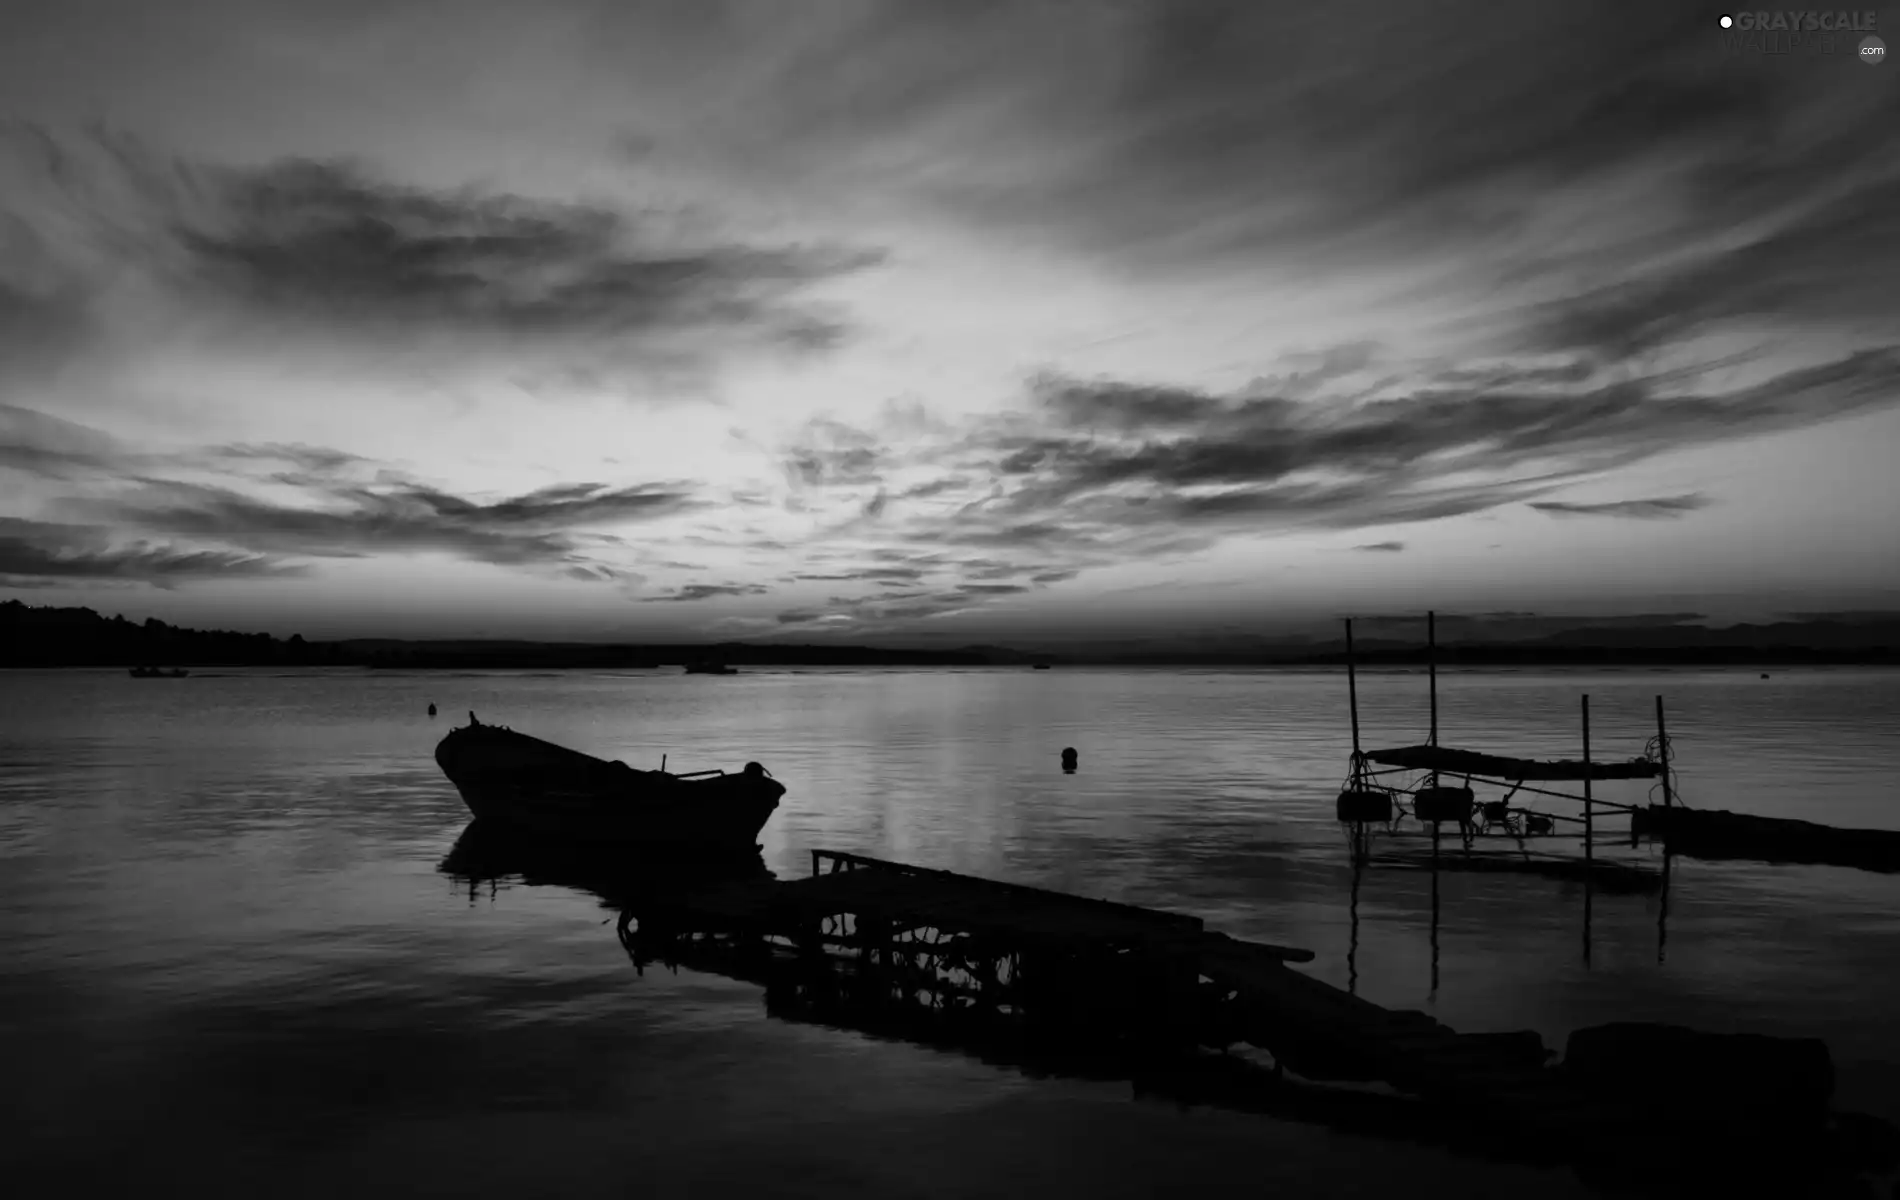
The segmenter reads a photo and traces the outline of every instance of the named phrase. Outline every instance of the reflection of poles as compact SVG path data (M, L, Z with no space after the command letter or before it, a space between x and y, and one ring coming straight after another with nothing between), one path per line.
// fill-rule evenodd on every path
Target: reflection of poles
M1589 698L1587 694L1582 697L1581 709L1582 721L1584 812L1584 843L1587 879L1593 864L1593 816L1592 771L1590 749Z
M1430 718L1429 745L1436 749L1438 743L1438 708L1436 688L1435 635L1435 612L1428 610L1428 645L1427 649L1430 702ZM1439 783L1438 771L1434 768L1430 773L1428 786L1435 789Z
M1363 872L1360 864L1355 862L1353 871L1349 907L1350 926L1349 947L1347 961L1349 976L1349 994L1356 995L1357 973L1356 960L1359 941L1359 914L1358 909L1360 885Z
M1673 802L1671 778L1671 752L1666 730L1663 698L1659 693L1655 698L1658 756L1661 766L1661 779L1664 805L1662 884L1660 896L1658 927L1658 964L1664 962L1666 950L1668 907L1672 857L1669 838L1668 817Z
M1658 927L1658 964L1665 961L1669 892L1671 877L1671 855L1665 841L1662 869L1662 881Z
M1590 962L1594 872L1593 849L1593 814L1592 771L1590 749L1589 696L1585 693L1581 701L1584 808L1584 846L1585 854L1583 952L1585 964Z
M1439 938L1440 902L1439 873L1436 855L1436 825L1434 825L1434 855L1431 876L1431 915L1430 936L1431 958L1431 976L1430 997L1435 1000L1439 984L1440 945Z
M1655 698L1657 725L1658 754L1661 764L1661 776L1664 806L1666 812L1672 807L1672 789L1670 777L1670 766L1671 754L1665 726L1663 697L1659 694ZM1665 825L1665 847L1667 842L1667 830Z

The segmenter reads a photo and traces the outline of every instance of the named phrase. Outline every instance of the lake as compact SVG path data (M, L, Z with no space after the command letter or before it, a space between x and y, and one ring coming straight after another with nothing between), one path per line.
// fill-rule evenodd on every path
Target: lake
M1342 672L1255 670L758 670L737 674L208 670L181 680L131 680L121 671L0 672L0 1053L8 1064L6 1168L50 1181L44 1195L126 1185L235 1194L385 1193L893 1195L1142 1194L1233 1177L1325 1195L1382 1191L1422 1170L1458 1172L1469 1195L1567 1194L1565 1178L1260 1117L1133 1102L1126 1085L1033 1079L956 1054L768 1017L758 988L718 976L631 966L598 899L558 887L471 887L437 870L468 816L430 757L435 741L468 714L639 767L691 770L761 760L789 790L763 835L765 863L782 878L807 874L812 847L845 850L1193 913L1221 931L1314 949L1309 972L1389 1007L1421 1008L1462 1031L1535 1028L1557 1049L1571 1029L1620 1018L1827 1038L1841 1071L1842 1101L1900 1118L1900 1024L1893 1021L1900 878L1833 868L1672 860L1665 924L1659 895L1594 895L1586 951L1582 888L1556 880L1373 867L1355 878L1332 807L1352 749ZM1879 670L1675 671L1447 671L1438 682L1443 744L1534 757L1579 757L1579 696L1589 694L1595 758L1633 758L1654 734L1654 695L1664 695L1683 800L1698 805L1863 827L1900 828L1900 672ZM1358 680L1367 747L1424 741L1428 701L1423 673L1368 670ZM1651 782L1598 784L1602 799L1642 802ZM1078 749L1079 771L1060 770L1062 748Z

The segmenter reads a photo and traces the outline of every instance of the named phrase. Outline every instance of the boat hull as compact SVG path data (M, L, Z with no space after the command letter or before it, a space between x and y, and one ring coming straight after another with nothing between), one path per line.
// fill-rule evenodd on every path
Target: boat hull
M744 773L685 778L667 773L634 770L499 727L476 725L452 730L436 748L435 759L475 818L492 826L511 827L543 836L675 847L711 852L756 849L759 832L775 810L785 788L752 764Z

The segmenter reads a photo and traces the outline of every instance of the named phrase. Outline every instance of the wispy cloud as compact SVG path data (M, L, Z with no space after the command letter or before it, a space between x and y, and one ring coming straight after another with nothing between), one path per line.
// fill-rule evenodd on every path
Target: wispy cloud
M667 594L640 597L644 602L694 602L721 597L754 596L766 594L768 590L763 584L691 584Z
M1712 502L1700 493L1595 503L1551 499L1561 489L1665 452L1804 425L1900 402L1900 353L1865 351L1740 388L1707 386L1713 376L1675 372L1605 378L1589 367L1534 362L1413 371L1415 383L1367 394L1348 379L1303 401L1247 389L1227 395L1162 385L1040 376L1024 410L945 423L926 433L826 419L796 435L792 451L814 520L839 512L825 532L848 562L799 580L956 579L962 587L906 602L907 613L958 609L1060 581L1106 563L1197 552L1230 537L1418 523L1528 503L1549 514L1658 518L1683 516ZM870 595L787 612L854 621L886 618L893 608ZM873 521L862 514L862 488L874 478L886 499ZM1395 539L1355 546L1361 552L1402 553L1406 543ZM991 594L974 587L988 578L1013 586Z
M306 506L262 499L231 488L149 479L126 494L110 499L72 499L60 503L64 510L126 528L224 543L264 553L346 558L381 553L445 552L476 561L512 566L571 565L581 560L583 546L576 534L581 527L617 524L681 512L693 502L683 491L646 485L616 488L598 484L563 485L491 501L476 501L411 480L378 486L336 485Z
M1713 501L1698 492L1681 495L1591 503L1551 501L1533 502L1529 507L1556 516L1602 516L1641 519L1673 519L1706 507Z
M13 587L64 581L99 580L138 581L165 588L186 580L283 577L305 574L306 568L265 555L232 550L194 549L143 541L115 545L112 530L102 527L0 518L0 577Z
M45 500L45 508L83 524L33 524L34 539L15 547L8 575L77 574L86 563L93 574L154 579L286 573L282 558L357 558L390 553L445 553L473 561L535 570L550 569L577 580L627 582L637 578L623 566L598 560L597 551L620 544L612 528L686 513L707 505L692 485L678 482L620 485L589 482L564 483L492 499L477 499L443 489L351 452L299 444L237 444L162 453L134 452L99 430L16 407L0 407L0 469L61 481L72 489ZM103 550L96 545L103 534L197 544L198 549ZM299 499L270 499L258 493L267 484L298 489ZM209 484L184 477L208 471L224 481ZM16 539L32 531L21 524Z
M802 296L811 286L873 267L883 252L844 245L759 246L719 237L670 215L464 189L434 190L394 182L364 163L289 159L255 167L183 161L122 135L65 136L31 127L0 128L0 180L11 184L0 207L21 250L0 265L0 346L43 342L51 326L77 331L85 309L131 273L173 303L214 309L235 320L271 322L318 336L386 341L438 335L553 343L674 364L759 347L810 351L833 346L848 328L843 314ZM32 264L33 288L12 277L20 263Z

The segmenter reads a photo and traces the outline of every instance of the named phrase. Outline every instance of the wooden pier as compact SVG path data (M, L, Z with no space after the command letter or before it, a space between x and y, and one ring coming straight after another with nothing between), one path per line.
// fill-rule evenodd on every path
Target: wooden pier
M1430 866L1438 868L1442 829L1450 827L1450 851L1489 853L1484 868L1578 878L1588 886L1601 879L1612 887L1629 887L1636 876L1648 873L1658 885L1662 876L1637 862L1615 862L1602 853L1623 841L1635 849L1644 806L1610 801L1594 794L1594 782L1655 780L1660 788L1663 812L1675 807L1675 783L1661 695L1655 698L1656 735L1638 757L1607 761L1591 754L1590 696L1581 697L1581 758L1544 760L1441 746L1439 741L1435 613L1426 614L1430 711L1427 739L1423 744L1369 750L1362 748L1352 621L1345 622L1352 751L1346 779L1336 802L1336 816L1347 835L1353 861L1361 865L1379 861L1372 850L1376 838L1423 838L1431 844ZM1480 801L1473 783L1501 789L1497 800ZM1580 794L1538 785L1581 783ZM1529 806L1537 801L1561 801L1560 809ZM1563 853L1572 842L1582 851L1580 860ZM1383 861L1411 861L1403 854Z
M810 877L792 880L738 880L653 894L621 912L618 935L637 966L658 962L716 972L762 985L773 1014L965 1049L1032 1045L1043 1062L1059 1061L1063 1047L1082 1048L1097 1065L1111 1057L1130 1069L1097 1070L1097 1077L1173 1071L1167 1064L1243 1061L1209 1053L1248 1043L1272 1055L1274 1074L1253 1070L1271 1096L1262 1111L1327 1110L1362 1124L1371 1113L1389 1131L1522 1162L1568 1163L1589 1179L1709 1182L1711 1171L1750 1181L1848 1175L1825 1105L1833 1071L1819 1042L1794 1047L1810 1066L1817 1053L1826 1087L1791 1104L1771 1069L1756 1079L1745 1060L1735 1080L1686 1102L1667 1085L1640 1088L1558 1064L1536 1031L1461 1034L1421 1012L1388 1010L1295 969L1311 951L1238 939L1207 929L1199 918L834 851L817 850ZM1371 1082L1387 1084L1399 1095L1384 1097L1321 1085Z
M706 963L777 990L780 998L812 1004L915 1008L961 1026L982 1023L1152 1050L1251 1044L1267 1051L1277 1065L1311 1081L1381 1082L1423 1099L1449 1102L1532 1135L1556 1134L1593 1108L1546 1066L1549 1055L1536 1032L1462 1035L1420 1012L1387 1010L1291 968L1314 957L1308 950L1236 939L1206 928L1199 918L819 849L809 878L735 882L665 897L621 916L621 936L637 962ZM1596 1114L1598 1125L1622 1124L1607 1110Z

